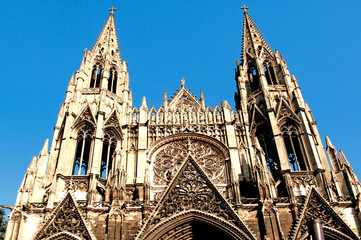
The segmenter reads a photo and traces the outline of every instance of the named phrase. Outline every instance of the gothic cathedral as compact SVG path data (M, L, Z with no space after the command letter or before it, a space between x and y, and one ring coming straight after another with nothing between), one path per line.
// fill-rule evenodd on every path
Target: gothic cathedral
M38 157L33 158L21 184L15 204L10 214L5 239L10 240L44 239L101 240L135 239L139 240L168 239L227 239L231 240L280 239L359 239L361 232L361 185L342 151L337 151L328 137L325 150L310 109L304 100L296 79L289 71L285 60L278 51L272 51L247 12L244 6L242 58L236 64L235 78L237 90L235 94L235 109L231 108L227 101L212 107L206 105L201 91L199 99L186 88L184 78L173 97L165 94L160 108L149 107L144 96L140 109L133 107L126 61L121 60L116 31L113 8L92 50L86 50L79 69L71 78L56 123L52 143L46 141Z

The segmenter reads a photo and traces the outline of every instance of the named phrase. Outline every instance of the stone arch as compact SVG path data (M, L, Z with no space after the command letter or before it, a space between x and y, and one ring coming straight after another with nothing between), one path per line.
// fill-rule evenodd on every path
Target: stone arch
M46 240L64 240L62 239L67 240L81 240L81 238L73 234L66 232L59 232L61 233L57 233L45 239Z
M161 147L165 145L170 142L178 140L187 140L187 139L203 141L213 145L218 148L227 159L228 161L229 155L229 151L227 147L220 141L212 137L205 135L197 133L177 133L179 134L174 134L170 136L161 139L152 144L147 151L148 158L148 162L150 160L149 157L150 157Z
M178 234L180 236L189 234L188 229L181 227L188 223L196 222L208 227L210 229L214 229L218 230L218 233L224 233L222 239L231 239L233 240L250 239L250 237L240 229L226 221L222 219L211 214L206 213L196 210L184 211L186 212L179 213L161 222L156 225L145 234L141 239L145 240L156 239L179 239L174 235ZM181 231L184 230L184 232Z
M351 240L355 239L333 228L327 226L323 226L323 229L325 240ZM300 236L299 240L306 240L310 239L310 235L311 236L309 232L306 232Z

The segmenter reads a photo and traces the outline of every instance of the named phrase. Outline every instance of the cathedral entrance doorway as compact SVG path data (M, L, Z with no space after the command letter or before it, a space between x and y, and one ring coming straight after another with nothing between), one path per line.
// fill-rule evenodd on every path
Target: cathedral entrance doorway
M150 240L156 239L163 240L210 240L217 239L228 240L255 239L253 236L247 235L247 233L229 222L210 214L195 210L190 210L175 215L157 224L151 229L145 232L143 236L135 239Z
M209 225L209 224L193 220L193 221L188 222L175 227L162 235L159 239L166 240L209 240L213 239L232 240L236 239L223 230L214 226Z

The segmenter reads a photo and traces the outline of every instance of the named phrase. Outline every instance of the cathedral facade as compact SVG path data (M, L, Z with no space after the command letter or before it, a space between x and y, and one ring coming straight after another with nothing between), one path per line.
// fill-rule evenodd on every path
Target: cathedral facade
M360 239L361 207L360 197L361 185L342 151L338 152L326 136L326 151L310 109L303 99L297 80L289 71L285 60L278 51L272 51L248 14L244 6L242 58L236 62L235 79L236 83L235 110L225 101L215 106L207 106L202 92L199 97L194 96L186 86L185 80L181 79L179 88L173 96L165 94L160 108L149 107L145 96L139 109L133 107L126 61L121 60L116 31L113 8L92 50L86 50L79 69L70 79L65 98L58 115L52 142L46 141L38 157L33 158L21 184L15 204L9 216L5 239L77 239L107 240L130 239L345 239Z

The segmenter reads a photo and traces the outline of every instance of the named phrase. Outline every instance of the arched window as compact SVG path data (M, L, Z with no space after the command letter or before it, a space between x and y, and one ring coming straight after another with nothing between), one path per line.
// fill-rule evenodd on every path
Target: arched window
M117 142L117 139L113 131L109 130L104 133L103 143L102 154L101 165L100 176L105 179L109 177L109 174L113 167L113 164L114 154Z
M96 74L97 70L95 65L92 71L90 84L90 88L96 87L95 86Z
M88 170L91 149L93 137L93 130L90 126L86 125L85 125L78 131L77 140L76 151L73 169L73 175L86 175Z
M265 154L267 166L269 171L272 172L275 178L279 177L274 175L278 173L280 169L279 162L279 160L277 150L274 139L274 137L270 128L270 126L262 125L261 125L257 127L256 136Z
M278 81L274 71L274 68L272 66L269 62L265 62L264 67L264 71L267 81L267 82L269 85L273 85L278 84Z
M101 77L102 73L102 69L100 67L97 71L97 76L96 80L95 87L100 87Z
M252 92L258 89L259 89L259 76L257 71L256 68L255 63L254 65L251 61L249 64L248 62L248 75L251 91Z
M299 135L298 129L293 125L289 123L282 125L281 131L286 147L288 158L292 171L300 171L307 170L305 155L302 146L301 142L301 138Z
M102 70L100 65L94 65L92 72L90 84L90 88L99 87L100 85L101 80Z
M115 94L116 93L117 79L117 73L115 69L113 68L111 68L109 74L108 82L108 86L107 89L113 93Z

